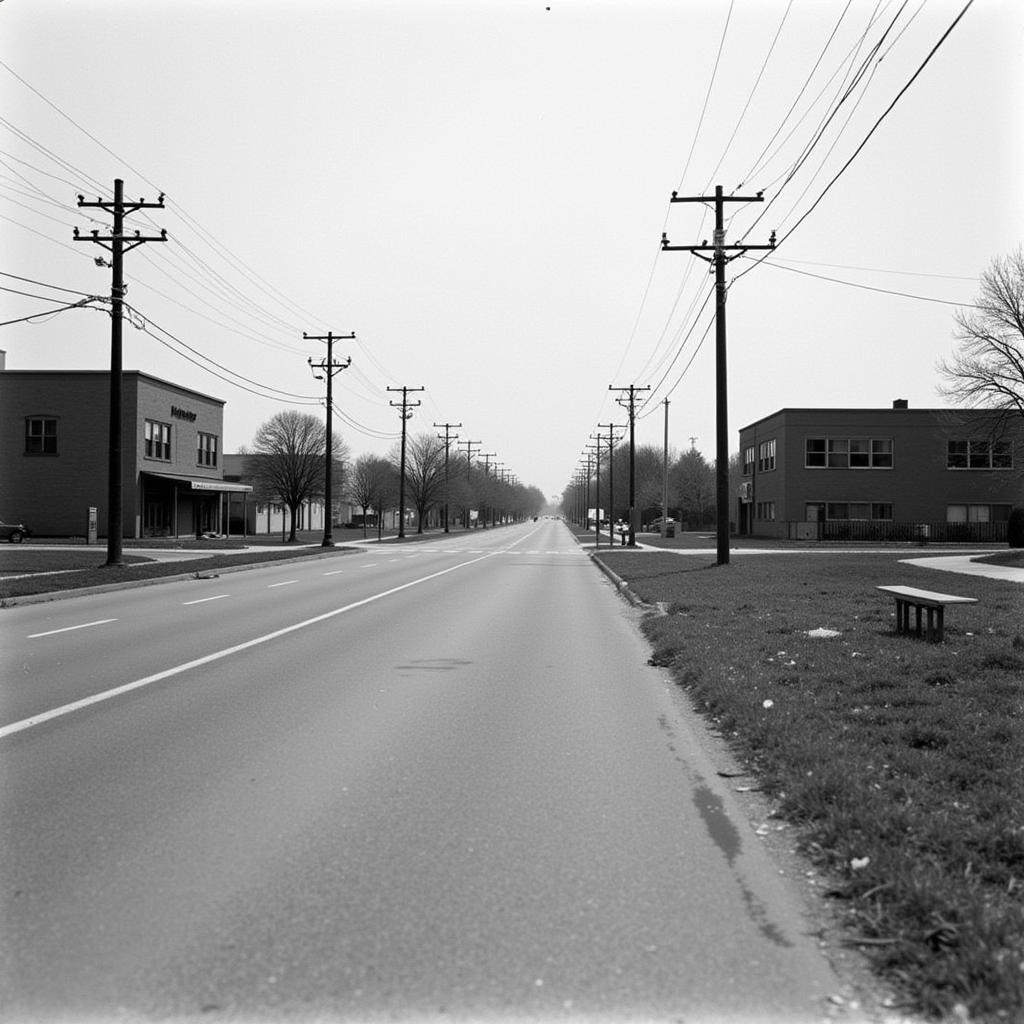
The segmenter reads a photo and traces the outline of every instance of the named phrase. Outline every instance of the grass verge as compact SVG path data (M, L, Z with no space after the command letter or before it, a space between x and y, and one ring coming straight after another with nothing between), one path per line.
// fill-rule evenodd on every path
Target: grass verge
M893 555L847 554L749 555L715 568L712 557L606 551L601 558L639 597L668 611L644 620L656 663L666 667L726 736L786 819L800 827L802 851L834 880L829 894L840 908L852 944L862 947L877 971L901 991L914 1011L938 1018L954 1014L976 1021L1024 1021L1024 587L975 577L943 577L930 570L894 563ZM873 589L892 582L952 591L980 602L949 610L943 645L896 635L893 602ZM823 626L842 635L828 640L807 635Z

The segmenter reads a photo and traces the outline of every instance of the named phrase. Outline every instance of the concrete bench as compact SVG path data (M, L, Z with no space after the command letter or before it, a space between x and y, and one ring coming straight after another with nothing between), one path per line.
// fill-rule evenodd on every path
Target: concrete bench
M915 635L922 636L922 610L926 611L927 617L926 637L928 641L940 643L943 639L945 606L977 603L977 599L927 591L912 587L891 585L876 587L880 591L893 595L896 603L897 633L910 633L910 608L914 607L916 615Z

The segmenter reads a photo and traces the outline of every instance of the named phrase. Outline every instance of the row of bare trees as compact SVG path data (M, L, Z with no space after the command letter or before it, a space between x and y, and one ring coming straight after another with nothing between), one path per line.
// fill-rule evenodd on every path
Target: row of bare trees
M364 454L352 461L347 447L334 438L334 498L361 508L364 537L368 519L373 517L380 537L386 514L414 515L419 534L432 519L448 527L449 516L467 526L519 520L539 514L545 502L538 488L525 486L450 454L446 461L444 440L425 432L407 439L405 482L406 510L398 511L400 450L397 445L387 456ZM244 476L253 483L256 501L280 502L289 509L291 524L289 540L295 541L299 507L306 501L323 499L325 492L326 429L323 422L313 415L287 409L262 424L246 454Z
M698 528L714 522L716 511L716 483L714 462L709 462L695 447L681 453L670 450L668 472L668 515ZM579 508L600 508L604 516L614 522L628 517L629 452L626 444L614 449L610 467L607 453L602 453L599 474L596 459L591 461L589 479L585 471L564 490L560 510L567 518L574 519ZM665 454L662 448L650 445L637 445L634 465L636 505L644 519L660 516L664 490L665 470ZM610 482L614 489L614 496L610 496ZM596 492L600 475L600 495Z

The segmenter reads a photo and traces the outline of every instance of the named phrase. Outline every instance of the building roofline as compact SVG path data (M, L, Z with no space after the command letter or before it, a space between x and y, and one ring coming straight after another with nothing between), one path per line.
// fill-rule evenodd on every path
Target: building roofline
M73 377L98 376L109 377L110 370L58 370L36 369L0 369L0 376L10 376L23 375ZM165 387L172 388L221 405L226 405L226 400L193 389L139 370L122 370L122 376L134 376L157 384Z
M784 414L863 414L911 416L915 415L960 414L994 414L1002 410L987 408L944 407L932 408L917 407L911 408L872 407L784 407L744 426L740 427L740 432L745 431Z

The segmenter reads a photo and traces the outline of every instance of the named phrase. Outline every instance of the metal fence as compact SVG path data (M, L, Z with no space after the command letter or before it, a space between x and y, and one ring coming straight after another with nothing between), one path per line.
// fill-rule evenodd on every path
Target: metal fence
M915 523L848 520L844 521L829 520L813 524L799 524L805 526L817 527L817 539L825 541L856 541L914 543L1007 543L1007 522L949 522Z

